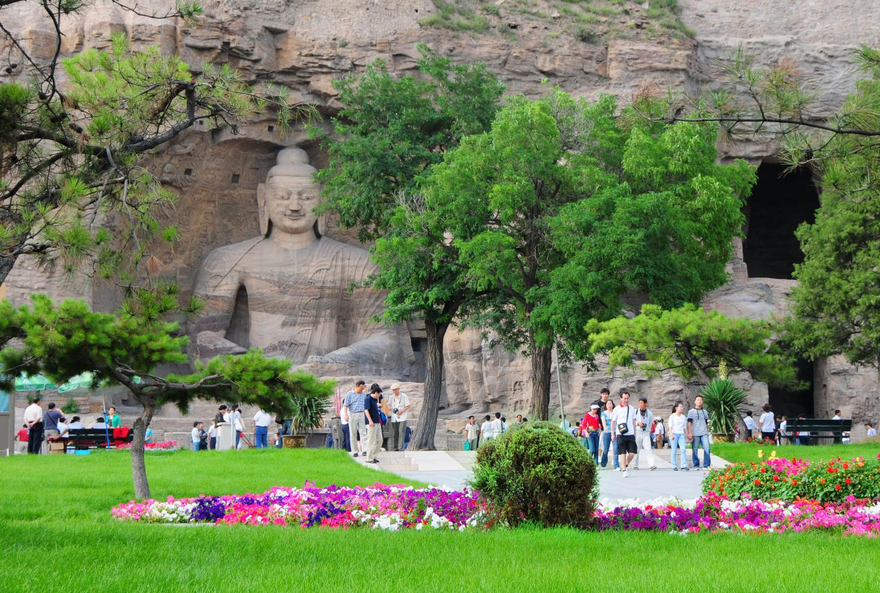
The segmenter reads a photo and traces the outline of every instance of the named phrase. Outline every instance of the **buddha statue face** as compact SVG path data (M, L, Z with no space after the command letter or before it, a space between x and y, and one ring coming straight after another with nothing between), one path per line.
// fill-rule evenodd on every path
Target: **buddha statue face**
M317 231L319 235L323 235L322 222L314 212L314 208L320 203L319 186L313 181L312 177L316 170L308 164L308 157L304 150L295 147L287 147L279 153L277 165L270 169L266 183L258 185L257 194L260 216L261 235L268 236L272 233L281 233L293 235Z
M310 179L303 177L290 177L282 175L275 175L267 182L264 190L267 215L272 224L272 232L280 232L294 234L312 232L319 217L312 211L319 202L319 193L318 188Z

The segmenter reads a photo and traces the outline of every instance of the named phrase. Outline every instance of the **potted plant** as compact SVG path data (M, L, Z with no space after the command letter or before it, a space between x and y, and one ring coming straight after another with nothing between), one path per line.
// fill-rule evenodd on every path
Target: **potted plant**
M306 447L307 431L320 427L322 423L322 417L327 405L327 400L325 396L305 393L294 399L294 405L288 417L291 422L291 435L282 435L282 441L284 448L302 448Z
M710 415L709 424L710 430L713 434L713 439L718 442L730 442L734 440L735 427L739 419L739 410L746 398L746 393L741 389L736 387L731 380L724 378L715 378L699 393L703 398L704 406Z

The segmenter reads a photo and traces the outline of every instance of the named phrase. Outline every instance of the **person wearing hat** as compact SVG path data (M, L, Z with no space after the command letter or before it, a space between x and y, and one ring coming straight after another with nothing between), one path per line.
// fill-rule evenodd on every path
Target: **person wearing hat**
M392 395L390 399L391 418L390 422L391 432L391 436L389 440L389 451L402 451L406 429L408 414L411 404L407 395L401 392L399 383L393 383L391 386Z
M364 416L367 423L367 438L366 451L367 463L380 463L377 457L382 443L381 404L382 390L375 382L371 387L369 397L365 398L364 407Z
M599 436L602 428L601 421L599 414L599 405L595 403L590 406L590 411L585 414L580 426L580 433L592 455L594 461L598 466L599 454Z

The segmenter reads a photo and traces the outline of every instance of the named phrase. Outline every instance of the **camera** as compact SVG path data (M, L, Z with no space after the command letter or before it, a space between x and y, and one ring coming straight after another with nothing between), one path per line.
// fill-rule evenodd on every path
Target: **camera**
M398 414L399 409L397 408L393 408L392 412L396 415L397 414Z

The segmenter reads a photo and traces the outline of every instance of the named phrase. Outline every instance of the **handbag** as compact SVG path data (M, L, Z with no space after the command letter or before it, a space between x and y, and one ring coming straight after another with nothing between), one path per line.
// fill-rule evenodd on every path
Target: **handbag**
M619 434L624 435L628 433L628 426L629 406L627 406L627 412L626 421L623 423L618 423L618 426L617 426Z

